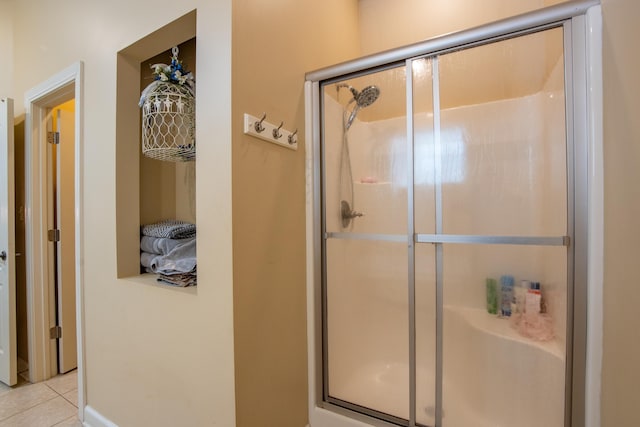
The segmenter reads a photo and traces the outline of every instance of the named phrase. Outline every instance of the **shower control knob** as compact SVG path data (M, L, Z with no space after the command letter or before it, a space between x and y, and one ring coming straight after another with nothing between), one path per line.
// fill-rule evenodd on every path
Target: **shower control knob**
M4 250L0 252L0 260L5 261L6 261L7 257L6 250L5 252Z
M348 202L342 199L341 204L341 213L340 211L341 217L342 227L345 228L349 226L353 218L365 216L363 213L352 210Z

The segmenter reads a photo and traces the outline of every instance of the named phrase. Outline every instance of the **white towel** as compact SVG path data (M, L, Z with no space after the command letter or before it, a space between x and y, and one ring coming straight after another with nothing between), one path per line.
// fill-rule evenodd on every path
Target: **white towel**
M140 262L142 266L146 268L150 268L151 264L153 263L153 259L159 255L157 254L145 252L141 252L140 257Z
M153 272L165 275L169 275L187 273L195 271L196 267L196 243L195 238L187 242L179 244L166 255L159 255L152 259L150 266L150 268Z
M154 237L146 236L141 236L141 250L148 253L160 255L167 255L175 248L179 245L186 243L190 241L195 240L195 237L184 239L175 239Z

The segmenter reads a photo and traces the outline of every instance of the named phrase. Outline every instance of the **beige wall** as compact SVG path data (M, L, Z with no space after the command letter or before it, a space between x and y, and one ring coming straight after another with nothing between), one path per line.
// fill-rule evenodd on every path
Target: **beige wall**
M387 0L359 0L360 39L362 54L369 54L401 46L452 32L459 31L544 7L544 0L495 0L481 1L459 0L394 0L392 8Z
M14 29L16 73L8 95L16 99L16 115L24 113L23 101L25 92L77 61L84 60L84 94L83 175L85 327L87 403L119 426L235 425L233 346L231 231L231 90L231 0L164 2L160 5L152 0L97 2L70 0L60 3L30 0L15 1ZM183 292L136 280L117 280L116 275L116 229L115 225L116 175L115 153L116 75L117 52L195 8L198 9L197 41L198 45L198 74L207 77L198 82L198 91L215 95L198 98L198 162L205 167L198 167L198 188L207 189L197 194L197 218L208 218L198 224L198 256L205 261L198 267L199 283L197 292ZM56 22L56 37L52 37L50 22Z
M357 43L357 0L275 1L233 0L233 205L234 300L237 425L241 427L257 426L302 427L307 423L306 308L305 277L305 229L304 98L303 85L305 72L358 56ZM298 129L298 151L293 151L243 134L243 113L258 116L267 112L267 121L278 123L283 119L285 128L292 131Z
M636 290L639 276L640 240L640 144L640 85L638 77L640 66L640 57L638 53L638 42L640 35L637 19L640 14L640 3L636 0L603 0L604 128L605 213L604 318L604 345L602 381L602 427L627 427L640 425L640 364L640 333L638 315L640 304L640 293Z
M13 7L14 9L13 1L5 0L0 0L0 49L5 62L0 69L0 98L8 97L12 89L13 69L14 69L12 60L13 56Z

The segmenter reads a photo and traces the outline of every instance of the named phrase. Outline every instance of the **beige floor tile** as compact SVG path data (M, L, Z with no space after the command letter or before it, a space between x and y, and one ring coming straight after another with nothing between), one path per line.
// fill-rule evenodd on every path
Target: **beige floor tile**
M65 420L60 423L55 425L54 427L83 427L83 425L81 421L76 417L78 416L74 416Z
M0 383L0 395L5 394L3 393L7 392L11 390L11 387L10 387L5 384L1 382Z
M77 408L60 396L56 397L15 415L0 422L0 427L50 427L67 419L75 415Z
M0 421L54 398L58 395L43 383L36 384L26 384L13 389L0 395Z
M75 389L77 389L77 369L71 372L63 375L59 375L50 379L44 382L46 385L50 387L58 393L63 394Z
M0 381L0 395L4 394L4 393L25 385L30 384L29 381L21 377L22 374L18 374L17 380L17 384L13 386L8 386Z
M0 381L0 395L1 395L5 392L17 389L18 387L22 387L27 385L31 385L31 384L28 379L25 379L21 376L24 374L18 374L18 382L14 385L10 387L4 383Z
M75 406L77 407L78 405L78 393L77 389L66 393L62 395L63 397Z

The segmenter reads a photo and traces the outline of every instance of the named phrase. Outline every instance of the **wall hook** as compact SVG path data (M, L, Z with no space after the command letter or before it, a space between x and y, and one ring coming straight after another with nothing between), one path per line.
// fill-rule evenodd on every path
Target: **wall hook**
M254 127L256 132L260 133L264 131L265 129L262 123L266 118L266 112L265 112L260 120L255 122Z
M298 130L296 129L293 133L288 136L288 142L291 146L292 145L297 142L295 137L296 135Z
M276 128L272 130L272 132L273 138L278 139L282 137L282 132L281 134L280 130L283 126L284 122L282 120L280 124L277 128Z
M292 150L297 150L298 143L296 135L297 131L293 133L282 126L284 126L284 121L280 122L279 126L266 121L266 113L264 113L261 119L257 117L244 113L244 133L251 136L273 143Z

